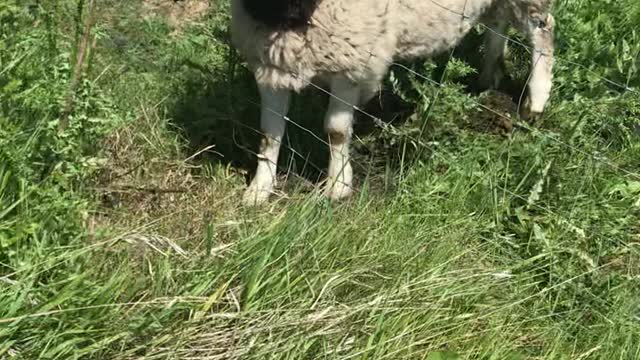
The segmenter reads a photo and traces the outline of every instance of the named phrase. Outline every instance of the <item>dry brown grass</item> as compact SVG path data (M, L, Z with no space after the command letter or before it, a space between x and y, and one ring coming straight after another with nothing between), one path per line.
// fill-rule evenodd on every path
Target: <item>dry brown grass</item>
M166 120L162 119L155 108L141 108L141 115L137 121L113 133L106 142L105 149L109 163L98 179L97 191L103 204L93 226L120 230L141 229L131 234L135 238L161 238L186 248L199 244L202 240L203 229L209 224L234 224L241 210L236 201L243 184L240 176L229 166L212 166L198 163L195 156L176 146L166 126ZM216 226L216 239L224 239L230 235L225 233L230 226Z
M144 16L161 16L165 17L169 25L179 32L184 25L190 22L197 20L206 14L214 4L207 0L144 0L143 2Z

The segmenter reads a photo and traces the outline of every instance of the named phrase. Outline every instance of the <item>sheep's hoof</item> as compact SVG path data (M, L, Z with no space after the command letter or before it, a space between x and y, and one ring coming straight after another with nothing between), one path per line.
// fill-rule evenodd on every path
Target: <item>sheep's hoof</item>
M260 187L252 184L244 191L242 202L244 206L254 207L263 204L267 202L271 194L271 190L268 188Z
M342 182L336 181L332 186L328 186L325 191L325 195L332 200L337 201L345 199L351 196L353 192L353 190L351 186Z

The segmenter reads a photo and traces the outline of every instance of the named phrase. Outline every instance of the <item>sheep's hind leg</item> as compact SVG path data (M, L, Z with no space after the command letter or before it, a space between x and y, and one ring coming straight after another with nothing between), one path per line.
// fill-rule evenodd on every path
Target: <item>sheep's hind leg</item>
M354 114L354 106L359 103L361 89L350 81L339 76L332 78L331 90L332 94L325 120L325 129L328 134L330 153L330 158L326 188L326 194L332 199L336 200L348 197L352 192L352 169L350 164L349 149L352 133Z
M528 25L529 35L533 48L531 75L528 84L528 95L525 99L524 103L520 110L521 117L527 120L536 120L541 116L550 97L553 77L552 72L554 61L554 28L555 22L552 14L548 14L542 19L531 18Z
M478 79L478 90L482 91L490 89L497 89L505 75L504 55L506 48L506 40L507 42L506 31L509 24L505 21L497 21L485 29L484 46L485 53L483 67L480 75Z
M245 192L243 198L244 205L258 205L267 201L272 192L276 181L278 156L282 139L285 131L286 123L285 117L289 108L290 96L290 92L286 90L277 90L263 86L259 86L261 101L261 128L263 133L258 156L258 163L255 176L248 188Z

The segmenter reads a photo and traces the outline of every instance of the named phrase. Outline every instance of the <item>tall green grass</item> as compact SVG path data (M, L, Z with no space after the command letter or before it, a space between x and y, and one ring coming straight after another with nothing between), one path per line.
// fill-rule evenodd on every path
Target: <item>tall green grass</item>
M290 117L301 125L289 127L281 170L288 178L284 196L261 209L245 209L237 205L257 142L257 93L250 73L228 45L228 2L219 2L207 14L176 32L159 17L147 17L142 3L103 2L92 33L96 39L77 89L69 89L87 10L85 2L27 3L11 0L0 6L0 359L228 359L417 359L640 359L639 257L640 221L640 96L603 81L600 75L628 87L638 86L637 5L632 1L557 1L558 67L552 104L542 127L519 126L508 138L487 130L492 118L477 105L494 95L468 95L464 87L470 68L459 59L451 63L446 87L442 91L395 69L389 87L415 107L407 121L358 135L355 145L360 190L353 200L331 205L309 185L321 174L327 149L308 129L321 136L321 113L326 99L313 92L296 101ZM75 100L67 128L58 127L70 92ZM427 75L438 74L442 67L430 62L409 65ZM525 52L516 48L510 66L519 68ZM428 107L438 90L438 102Z

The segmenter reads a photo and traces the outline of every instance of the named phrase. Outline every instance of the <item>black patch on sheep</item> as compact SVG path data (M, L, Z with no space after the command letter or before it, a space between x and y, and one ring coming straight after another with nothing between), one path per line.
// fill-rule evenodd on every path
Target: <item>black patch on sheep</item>
M321 0L242 0L246 10L255 20L268 26L282 30L299 30L304 28L308 25L313 14Z

